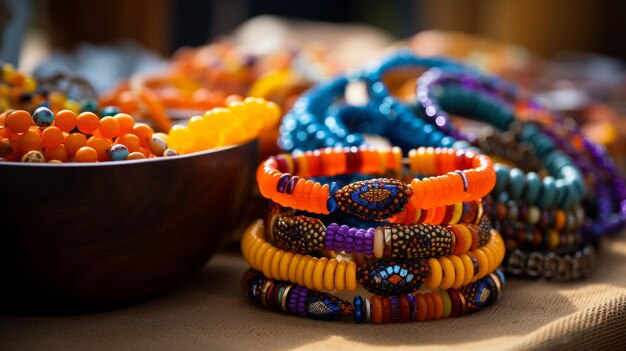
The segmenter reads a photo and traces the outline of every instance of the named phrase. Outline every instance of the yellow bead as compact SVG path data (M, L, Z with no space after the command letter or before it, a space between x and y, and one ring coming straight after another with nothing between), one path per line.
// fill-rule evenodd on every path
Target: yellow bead
M10 89L8 85L4 84L0 84L0 98L3 98L9 96L10 92Z
M81 113L80 112L81 105L78 101L72 100L66 100L64 104L63 109L71 110L73 112L77 114Z
M265 107L266 105L267 112L266 127L271 127L275 125L280 120L281 114L281 110L279 106L275 103L271 101L267 101Z
M193 151L197 151L206 150L215 147L217 144L218 139L216 135L215 136L215 131L211 129L209 124L205 118L201 116L193 116L188 123L188 127L194 136L196 144Z
M441 283L439 286L439 289L446 290L452 287L456 278L455 270L452 263L448 257L441 257L438 259L443 271L443 275Z
M346 270L348 265L347 261L339 261L337 267L335 271L335 286L336 290L340 292L345 290L346 286L346 280L345 278L346 274Z
M455 255L451 255L447 258L449 258L453 265L455 272L455 277L454 282L452 286L454 289L458 289L462 286L465 279L466 272L465 271L465 267L462 260L457 256Z
M254 120L257 124L258 128L255 129L256 134L267 125L267 116L266 109L264 105L264 100L260 98L252 98L250 97L245 99L243 103L244 103L247 108L248 116L249 119Z
M205 119L201 116L193 116L189 121L187 126L188 128L196 138L203 137L205 136L209 128L209 125Z
M431 258L427 261L430 268L430 274L426 281L428 288L433 289L437 289L441 283L443 276L442 266L438 260L434 258Z
M348 264L346 271L346 289L349 291L354 291L358 288L357 283L356 273L357 267L355 262L351 260Z
M60 109L63 107L66 100L66 96L62 93L58 92L51 92L49 95L49 101L52 109L57 110L55 109Z
M231 128L235 117L229 109L225 108L216 108L205 114L204 117L209 124L209 127L220 132L226 131L226 130Z
M338 264L338 261L335 259L331 259L326 266L324 273L323 282L324 280L324 289L327 290L332 291L330 290L335 290L335 285L334 281L335 271Z
M2 80L10 83L15 75L15 68L10 64L7 63L2 66Z
M24 91L28 93L34 92L36 90L37 86L36 82L35 81L32 77L28 76L26 76L25 78L24 76L23 87Z
M251 138L256 136L263 125L262 120L254 117L253 112L248 104L238 101L229 104L228 108L235 114L236 118L235 124L238 125L245 126L244 130L245 134L244 138Z
M174 125L171 129L169 133L169 139L175 143L179 148L181 153L185 153L190 152L194 145L194 140L192 132L188 128L184 126L178 125ZM172 145L167 144L172 149Z

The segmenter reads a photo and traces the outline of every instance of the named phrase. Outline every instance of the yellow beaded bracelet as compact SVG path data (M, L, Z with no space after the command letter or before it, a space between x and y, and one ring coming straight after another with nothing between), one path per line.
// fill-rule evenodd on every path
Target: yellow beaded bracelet
M323 257L319 258L301 254L294 254L276 247L266 240L265 227L262 220L257 220L248 227L241 241L241 247L244 258L254 268L262 272L267 278L293 282L305 286L310 289L322 290L354 291L357 287L357 280L363 284L365 288L372 287L372 283L368 284L366 276L371 273L375 273L377 265L382 260L376 260L366 266L358 266L355 261L350 261ZM415 290L423 280L429 289L438 289L459 288L477 280L494 271L504 259L505 249L503 241L498 231L492 230L492 234L487 244L464 254L413 261L411 262L424 262L422 272L416 272L413 277L399 275L397 279L414 280L410 283L405 284L407 289ZM400 263L398 265L410 265L406 270L411 271L411 263ZM387 288L375 287L376 293Z

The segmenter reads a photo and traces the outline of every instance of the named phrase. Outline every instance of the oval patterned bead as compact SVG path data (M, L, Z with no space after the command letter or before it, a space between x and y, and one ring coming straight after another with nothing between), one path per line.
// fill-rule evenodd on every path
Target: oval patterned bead
M417 290L429 275L430 268L425 260L382 259L379 259L360 267L357 272L357 277L358 281L365 289L374 294L384 296L408 294Z
M318 219L304 216L285 217L281 216L275 216L272 220L272 227L269 232L273 237L275 244L278 248L296 253L300 253L304 254L313 252L324 248L324 238L326 234L326 229L322 222Z
M351 317L354 312L354 306L349 302L327 293L312 291L308 294L307 303L307 316L315 319L330 320L342 319Z
M334 195L338 208L342 211L363 219L378 221L382 221L403 210L406 204L413 194L413 190L401 180L386 178L379 178L368 180L355 182L347 185L337 191Z
M390 225L381 227L384 233L386 245L389 245L389 254L391 257L406 258L425 258L447 256L453 253L455 249L455 234L445 227L426 224L414 224L412 225Z

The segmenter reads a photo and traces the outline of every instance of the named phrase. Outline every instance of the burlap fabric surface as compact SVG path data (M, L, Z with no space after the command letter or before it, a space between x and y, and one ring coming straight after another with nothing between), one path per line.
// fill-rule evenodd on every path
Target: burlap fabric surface
M354 351L391 349L476 350L560 349L569 350L626 350L626 239L619 238L603 244L595 275L586 281L573 283L558 283L510 279L503 297L497 304L476 314L459 318L419 323L384 325L356 325L351 323L314 321L269 311L252 304L241 293L239 279L247 267L244 261L234 254L222 254L215 257L193 281L171 293L141 305L111 312L77 316L45 317L0 316L0 348L11 350L125 349L134 350L325 350L329 349Z

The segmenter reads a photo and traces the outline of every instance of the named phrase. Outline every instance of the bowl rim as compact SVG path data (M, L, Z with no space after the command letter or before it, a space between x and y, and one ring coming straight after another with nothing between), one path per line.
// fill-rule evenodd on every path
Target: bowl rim
M60 168L101 167L108 167L146 163L174 162L174 160L178 160L198 157L240 147L257 142L258 137L242 143L224 146L201 151L194 152L186 154L180 154L175 156L150 158L131 160L96 162L74 162L52 163L47 162L41 163L18 162L10 161L0 161L0 168L16 167L35 168L45 167Z

